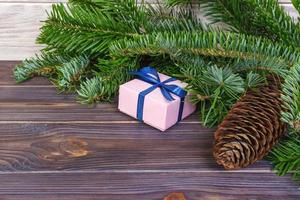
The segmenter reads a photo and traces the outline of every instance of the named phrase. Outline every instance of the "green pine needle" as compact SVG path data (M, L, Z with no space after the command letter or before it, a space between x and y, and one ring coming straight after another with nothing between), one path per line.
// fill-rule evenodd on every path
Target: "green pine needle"
M284 81L282 92L283 90L282 98L284 102L283 108L284 112L282 112L282 120L287 123L297 131L300 131L300 64L296 64L290 71L286 77L285 78L285 83Z
M78 99L81 103L85 104L89 104L98 102L103 101L112 101L116 95L118 91L120 85L126 82L132 78L129 74L130 70L138 69L139 58L135 58L131 59L120 57L122 58L115 59L111 58L107 60L99 59L98 66L100 70L99 72L94 72L94 78L88 79L82 83L77 91L78 95Z
M82 81L85 74L90 63L90 62L89 58L83 55L78 57L72 58L69 62L65 63L57 69L58 76L56 84L60 90L65 91L72 91L77 88L77 84L81 81Z
M171 6L175 6L180 5L188 4L192 3L192 0L167 0L167 4Z
M282 6L280 6L277 0L196 0L200 4L201 9L212 24L225 23L229 26L229 30L237 32L259 36L262 36L271 40L283 42L294 47L300 47L300 28L293 18L287 14ZM192 1L184 0L167 0L170 5L174 5L190 3ZM298 2L297 1L293 1L294 5Z
M299 14L300 12L300 0L292 0L292 3L297 11L298 11Z
M59 55L52 53L42 53L41 55L34 57L36 58L27 59L24 61L14 69L14 76L17 83L20 83L25 81L35 76L43 76L51 78L55 76L57 73L57 68L63 65L63 63L67 62L71 59L70 56L63 55Z
M101 94L106 93L108 93L106 92L104 87L102 78L100 77L95 77L90 79L89 79L84 82L81 84L79 89L77 92L79 96L78 98L81 103L85 104L89 104L100 101L104 101L108 99L102 98Z
M138 33L134 30L138 28L133 24L125 23L112 16L110 12L97 12L97 10L93 12L88 12L80 6L74 6L69 3L67 7L63 4L53 4L51 12L43 27L41 29L41 33L37 39L38 43L47 45L47 50L51 49L58 50L63 49L64 52L73 53L99 54L106 51L109 44L118 38L131 37Z
M248 73L246 77L245 82L246 89L256 88L264 84L265 82L266 84L266 78L262 76L259 74L255 73L251 71L251 72Z
M293 132L281 141L272 151L267 158L271 161L274 166L274 169L278 175L282 176L288 174L286 173L290 173L292 174L294 179L298 181L300 180L300 134L296 132Z
M181 66L181 79L185 80L189 85L187 89L190 93L192 102L199 105L200 111L200 119L203 124L211 127L216 125L220 123L224 118L229 110L235 102L245 92L246 86L244 79L237 74L236 74L229 68L220 68L214 65L207 63L206 65L203 61L203 65L198 67L190 66Z
M242 34L238 34L226 32L205 32L181 32L171 33L165 32L139 36L132 39L125 39L114 42L110 49L113 54L119 56L153 55L151 56L168 54L175 60L184 55L188 54L194 57L197 56L217 57L238 58L241 60L257 60L264 61L269 60L276 61L287 68L297 61L299 60L300 51L295 51L289 47L281 44L272 42L259 37L247 36Z

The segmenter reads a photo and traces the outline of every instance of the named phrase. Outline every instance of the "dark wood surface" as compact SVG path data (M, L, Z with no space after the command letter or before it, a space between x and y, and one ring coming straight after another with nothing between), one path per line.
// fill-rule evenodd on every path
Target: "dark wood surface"
M193 115L165 133L162 133L127 116L118 112L115 104L101 104L94 106L77 105L74 95L58 95L56 90L46 79L37 78L20 85L16 85L12 77L12 69L17 62L1 62L0 64L0 200L15 200L19 199L82 200L133 200L137 199L150 200L163 200L165 196L173 192L183 192L187 200L252 199L300 199L300 192L297 185L291 181L289 176L281 177L276 176L271 170L271 166L265 161L261 161L246 169L235 171L225 171L215 163L211 153L214 129L203 128L199 122L197 115Z

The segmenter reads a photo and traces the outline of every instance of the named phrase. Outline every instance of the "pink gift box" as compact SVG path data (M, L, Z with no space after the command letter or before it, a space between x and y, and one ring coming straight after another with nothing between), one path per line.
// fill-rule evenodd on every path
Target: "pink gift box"
M163 95L159 87L154 90L145 97L143 115L143 122L162 131L166 130L178 122L178 118L180 106L181 98L175 95L176 94L171 94L175 101L168 101ZM129 115L137 119L137 108L139 93L147 89L153 85L144 81L137 79L135 79L120 86L119 93L119 105L118 107L120 111ZM188 101L188 96L186 96L183 110L182 119L183 119L192 114L196 110L196 106L192 104ZM176 85L182 88L186 88L187 84L178 80L166 84L171 84ZM162 82L170 78L171 77L159 73L159 76Z

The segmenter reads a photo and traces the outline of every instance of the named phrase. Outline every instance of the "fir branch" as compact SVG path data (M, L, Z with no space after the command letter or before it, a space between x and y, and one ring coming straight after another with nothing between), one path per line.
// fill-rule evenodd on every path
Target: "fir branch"
M260 75L261 74L254 73L252 70L251 72L247 74L245 81L246 90L247 89L256 88L264 84L265 82L266 84L266 79L265 77Z
M282 96L282 100L284 101L282 116L282 120L287 123L297 131L300 131L300 64L296 64L290 71L286 77L285 78L285 83L284 81L282 92L283 92Z
M93 61L100 57L104 58L108 58L108 48L113 41L126 38L131 39L143 34L150 32L157 32L165 30L171 32L182 30L190 31L203 30L201 22L195 18L192 12L184 11L176 12L171 9L167 9L163 7L155 8L149 5L137 5L134 0L86 0L80 1L76 0L72 0L66 6L62 4L57 4L53 5L52 11L48 14L48 18L41 29L41 33L37 42L48 45L43 52L46 55L54 51L59 53L68 54L74 56L83 54L89 56ZM72 81L60 71L58 78L57 69L55 75L52 80L61 90L74 90L78 82L87 78L91 80L92 76L86 76L92 74L93 66L87 69L87 72L81 75L79 81ZM40 73L24 73L22 78L27 79ZM71 57L58 65L60 66L70 62ZM73 74L76 74L77 70L75 65L71 68ZM121 77L123 74L116 74L116 77ZM82 66L79 62L77 68ZM98 72L103 70L94 69ZM19 71L16 76L21 73Z
M199 3L210 21L214 24L220 23L220 22L228 24L230 28L229 30L242 33L266 37L274 41L280 41L298 48L300 44L300 28L290 15L289 16L279 4L277 0L198 0ZM188 2L184 0L169 0L169 3L174 4L179 4Z
M300 0L292 0L292 3L295 8L298 12L300 15Z
M148 23L145 25L148 33L161 31L166 32L190 31L202 31L208 29L207 25L200 20L194 12L193 10L187 9L179 9L167 8L159 4L160 5L153 7L155 6L149 5L147 6L147 10L149 18Z
M57 69L58 76L57 79L56 84L60 90L65 91L72 91L77 88L77 84L82 80L85 74L90 63L90 62L89 58L83 55L73 58L69 62L65 63Z
M109 94L107 98L103 97L102 98L102 94L106 94L108 93L105 88L105 82L103 82L102 78L97 76L90 79L88 79L81 84L79 89L77 92L79 97L78 98L79 101L83 104L90 104L96 102L103 101L107 101L110 97L110 95Z
M238 59L233 61L233 63L229 63L234 72L239 73L243 73L254 72L258 73L262 75L271 74L277 74L281 76L285 76L288 72L289 68L289 66L283 64L279 62L278 62L277 58L267 58L263 60L254 59L250 60L242 60Z
M208 108L205 102L200 102L201 111L201 115L202 121L205 126L213 126L221 122L226 115L227 111L231 108L232 104L235 100L239 99L240 95L244 93L245 89L244 88L245 85L243 79L239 75L235 74L228 68L223 68L223 69L212 66L212 67L207 69L203 74L203 76L198 78L198 85L195 85L194 88L201 88L202 86L202 90L206 96L210 96L211 98L210 106ZM232 102L228 104L228 101Z
M130 37L134 36L137 33L133 31L138 28L132 26L129 22L125 23L121 21L117 21L109 13L101 12L87 12L82 7L69 5L67 7L62 4L56 4L52 6L52 11L49 15L48 20L46 20L45 24L41 29L41 33L37 40L39 43L48 45L46 49L62 49L66 52L73 53L101 53L106 51L109 44L113 41L119 38Z
M78 99L81 103L85 104L89 104L94 103L101 101L110 101L114 98L118 91L119 86L124 83L130 79L128 71L139 68L139 59L137 58L130 59L121 57L116 59L112 58L107 60L100 59L98 66L100 70L99 72L94 72L94 78L88 79L84 82L81 85L77 92L78 94Z
M41 29L41 33L37 40L39 43L47 45L47 50L57 50L61 49L65 52L72 53L98 54L107 53L107 49L111 42L126 38L130 39L139 35L159 31L170 31L168 32L184 31L203 30L205 27L195 16L192 12L186 11L175 12L174 10L161 7L155 8L150 5L137 5L134 0L116 1L94 1L84 0L83 2L77 1L70 3L66 6L62 4L57 4L53 5L52 9L44 25ZM93 6L89 9L91 3L97 5L97 7ZM86 3L89 7L87 8Z
M299 133L295 132L290 133L286 138L282 139L278 145L273 149L267 158L271 161L274 166L274 169L279 176L282 176L288 174L286 173L291 173L293 177L293 179L299 181L300 179L300 137Z
M103 3L108 2L110 1L96 0L68 0L69 4L81 6L84 8L86 8L87 11L92 11L90 10L94 11L96 9L101 9L101 10L105 9L106 6L104 6L105 4Z
M168 54L174 59L176 59L182 55L188 54L192 56L226 57L229 58L238 58L242 60L260 60L275 59L283 66L289 67L299 59L299 52L278 43L274 43L259 37L247 36L242 34L238 34L225 32L183 32L171 33L165 32L167 33L157 33L136 37L130 40L126 39L114 42L110 49L113 54L125 56L146 55L159 55Z
M211 127L216 125L221 122L226 115L228 111L236 100L244 93L246 86L244 79L237 74L236 74L229 68L220 68L214 65L207 63L203 63L203 65L196 66L190 65L180 66L180 78L189 84L189 86L187 89L191 95L191 101L194 103L199 105L200 111L200 119L203 124Z
M70 56L64 55L58 55L54 53L49 53L47 54L43 53L39 56L37 54L35 58L27 59L24 61L14 69L14 76L17 83L20 83L29 79L35 76L43 76L51 78L51 77L56 76L57 72L57 68L63 65L63 63L68 62L71 58Z
M191 4L192 2L192 0L167 0L166 3L170 6L175 6L187 4Z

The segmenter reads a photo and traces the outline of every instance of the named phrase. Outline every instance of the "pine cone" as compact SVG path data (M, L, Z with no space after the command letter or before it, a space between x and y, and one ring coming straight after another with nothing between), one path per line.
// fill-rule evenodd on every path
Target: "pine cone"
M286 129L286 124L281 121L281 106L282 102L280 97L281 93L281 79L276 76L268 76L268 85L255 90L248 91L233 107L222 123L219 126L215 134L214 157L219 165L223 165L225 169L237 169L245 167L263 158L277 142L284 133Z

